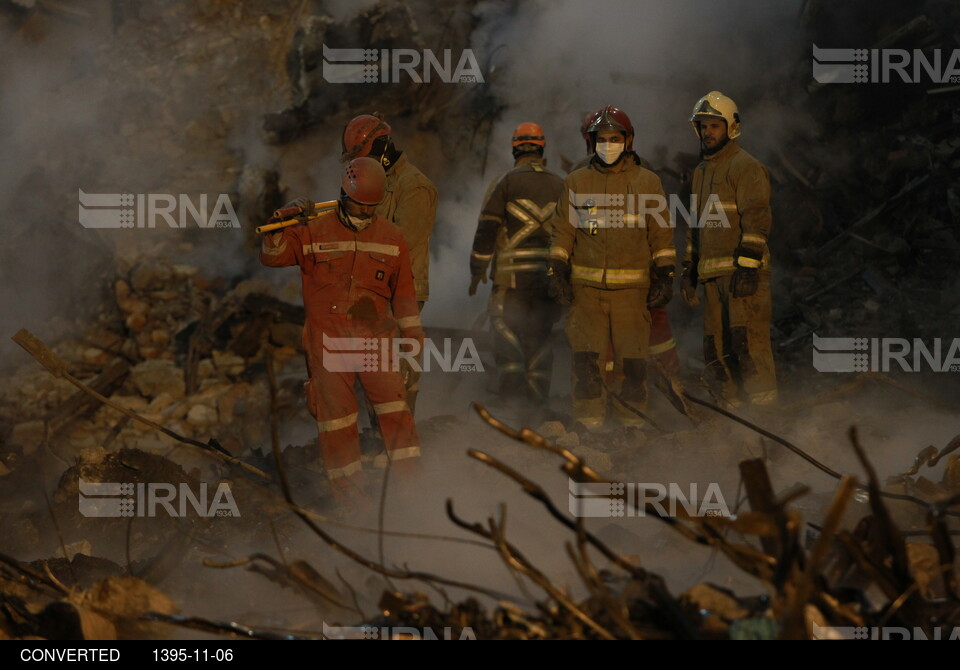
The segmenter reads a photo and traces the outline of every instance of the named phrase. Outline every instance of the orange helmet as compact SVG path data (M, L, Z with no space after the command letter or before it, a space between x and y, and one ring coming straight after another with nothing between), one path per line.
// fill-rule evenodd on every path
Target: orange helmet
M341 187L344 194L352 200L363 205L376 205L383 200L386 189L386 174L380 163L372 158L368 157L353 158L346 166L342 176Z
M354 117L345 127L342 136L342 148L341 163L354 158L367 156L370 152L374 140L380 137L390 135L391 127L378 115L365 114Z
M613 129L624 133L625 137L625 152L629 152L633 150L634 129L627 114L618 108L611 106L607 106L597 112L596 116L586 131L591 134L592 139L595 144L595 134L598 130L605 129Z
M541 147L545 147L545 139L543 129L538 124L530 122L525 122L518 125L513 133L511 146L515 148L523 144L533 144Z

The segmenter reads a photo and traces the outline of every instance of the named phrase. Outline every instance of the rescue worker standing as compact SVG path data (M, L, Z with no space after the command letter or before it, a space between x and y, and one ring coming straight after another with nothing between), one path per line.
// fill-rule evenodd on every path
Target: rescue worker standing
M409 246L418 306L421 311L429 296L429 265L430 237L435 223L438 195L436 187L394 144L390 125L378 115L363 115L355 116L345 127L342 136L342 163L358 157L370 157L378 161L386 172L386 194L375 213L399 226ZM410 408L414 412L419 386L420 371L409 367L403 370Z
M552 293L560 302L572 304L564 327L573 353L573 409L575 418L588 428L602 428L607 414L607 400L599 363L611 342L615 370L613 391L627 407L615 400L613 412L621 424L640 427L644 420L628 408L643 413L647 400L647 361L651 319L649 308L664 307L672 296L676 254L668 206L659 177L639 164L633 149L634 129L626 113L608 105L587 128L596 153L588 166L569 173L552 221L552 236L548 274Z
M777 400L777 384L770 337L771 307L770 278L771 261L767 241L771 230L770 185L767 169L738 145L741 125L737 107L733 100L718 91L712 91L696 102L690 121L700 140L703 159L692 175L692 194L696 199L696 221L708 221L706 226L689 228L681 282L682 295L689 306L698 306L697 285L703 284L705 296L704 335L704 357L706 365L721 386L724 399L735 407L742 403L741 390L753 405L771 405ZM708 222L720 222L713 227Z
M657 385L674 404L682 404L682 400L677 396L672 387L671 381L678 384L675 380L681 369L679 358L666 307L651 307L649 311L651 316L651 328L648 354L651 362L656 361L661 366L651 365ZM586 144L587 155L571 167L571 171L588 166L596 152L589 128L603 112L603 109L586 114L581 123L580 132ZM634 152L634 159L640 166L653 171L651 164ZM605 373L609 374L613 372L613 361L607 358L603 364ZM680 411L686 411L685 407Z
M491 267L493 284L488 306L492 327L501 398L526 400L540 403L549 397L553 360L550 336L553 326L560 319L561 306L548 294L547 273L551 237L545 226L553 214L563 186L562 178L546 169L544 160L545 136L539 124L520 123L514 131L511 142L515 167L490 185L484 201L474 239L470 261L471 282L468 293L474 296L481 281L486 284Z
M420 455L419 443L401 375L391 361L375 360L378 352L391 351L393 347L367 346L399 335L424 341L407 244L399 228L374 212L385 196L386 176L378 161L367 157L350 160L343 172L338 207L308 222L265 235L260 255L261 263L271 267L300 266L306 319L303 336L309 378L305 385L308 407L317 422L320 451L335 499L340 503L366 499L357 424L358 406L354 383L357 378L375 410L393 468L410 471ZM313 214L313 202L305 197L294 202L306 216Z

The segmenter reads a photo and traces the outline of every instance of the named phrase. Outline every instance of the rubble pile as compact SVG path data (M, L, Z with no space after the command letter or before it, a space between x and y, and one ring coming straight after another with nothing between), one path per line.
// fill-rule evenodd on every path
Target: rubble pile
M282 377L286 363L291 363L289 373L302 377L302 351L299 337L303 319L302 309L255 291L249 282L231 288L199 278L196 268L172 264L165 259L145 258L113 282L113 302L104 306L96 325L81 326L75 337L60 342L55 351L68 363L75 375L115 402L186 437L208 438L214 435L231 454L262 450L269 444L270 392L264 356L268 354ZM117 445L149 451L168 451L175 441L88 398L64 379L55 379L34 364L28 364L0 388L0 422L11 427L5 450L28 456L45 443L68 464L81 449ZM289 418L302 410L297 379L284 380L277 390L278 409Z
M284 514L270 448L280 451L295 489L300 476L323 495L324 474L306 470L313 445L281 445L277 426L310 421L303 399L302 309L268 284L244 279L232 266L216 276L187 260L192 242L111 256L96 248L100 307L93 316L70 323L53 348L71 375L114 404L177 435L178 440L108 406L29 360L0 384L0 505L6 547L0 558L0 638L118 639L173 635L157 621L194 626L208 634L276 638L277 628L243 629L225 622L178 619L179 605L158 587L176 566L243 567L307 600L325 622L336 591L315 567L322 559L291 561L261 553L237 559L252 544L283 543L272 524ZM386 628L411 627L498 639L769 638L843 637L889 625L927 633L960 625L953 525L960 481L960 437L941 448L920 451L911 469L882 483L857 446L867 485L845 477L817 515L805 519L798 508L806 487L774 495L762 461L740 463L749 509L739 500L731 518L657 518L684 540L712 549L763 586L763 594L744 598L718 584L700 583L673 595L663 579L571 517L521 472L471 454L513 480L557 522L585 598L574 598L523 555L502 518L473 519L449 504L449 521L480 540L537 594L524 603L481 585L471 585L482 595L439 607L417 590L382 592L375 617L338 615L344 623ZM41 156L48 170L32 176L29 191L64 192L51 186L57 174L96 174L94 188L222 192L237 198L246 236L243 265L254 262L252 227L283 201L279 173L246 151L261 140L288 149L312 130L373 103L443 139L422 153L450 154L460 145L478 154L501 107L486 86L345 87L343 96L326 96L320 86L323 49L367 44L379 49L469 43L477 2L423 8L419 19L406 3L386 0L342 22L305 3L112 3L109 16L42 0L0 8L0 22L38 42L52 20L108 21L118 40L97 49L93 60L118 81L130 69L142 74L142 82L107 92L109 80L78 72L62 92L101 88L114 107L103 121L121 147L113 162L72 154ZM783 371L809 370L811 336L952 337L941 330L960 318L960 139L959 86L832 86L813 84L800 97L785 94L779 104L797 106L818 123L813 135L794 138L766 160L774 182L775 340ZM639 453L650 470L676 448L722 441L729 451L745 449L743 441L714 420L667 430L594 435L549 412L537 432L501 431L563 459L562 471L583 482L627 481ZM243 519L91 517L79 507L84 482L251 488ZM955 5L930 1L861 12L849 40L870 49L914 45L950 50L959 47ZM836 400L860 391L877 378L864 374L840 389L824 376L811 380L830 389L782 407L766 427L821 423L853 420ZM848 8L807 0L801 20L808 32L827 35L831 26L849 27ZM453 431L476 438L457 416L418 422L425 454ZM356 560L375 574L447 587L445 579ZM670 173L677 189L697 157L679 154ZM227 461L265 473L266 496ZM792 83L810 81L807 42ZM869 512L846 527L853 500L869 504ZM365 461L380 445L369 429L364 434ZM0 242L0 277L5 278L9 248ZM350 549L318 532L332 552ZM12 555L57 556L25 563ZM706 469L722 449L700 456ZM210 455L189 448L189 440L209 447ZM292 626L283 637L310 637ZM927 475L942 460L943 476ZM184 36L183 23L202 35Z
M960 36L948 28L960 21L955 4L933 0L909 6L885 1L881 13L871 4L869 20L845 21L853 7L808 1L801 21L808 39L796 68L796 81L806 84L806 98L782 103L797 105L816 122L816 131L787 144L769 164L774 178L776 234L773 238L781 300L775 300L775 338L787 363L808 355L812 332L822 336L949 338L956 334L944 330L945 324L960 322L960 279L954 269L960 254L960 115L957 111L958 83L904 82L894 73L888 83L833 86L810 79L809 42L825 46L829 35L840 31L830 45L878 49L887 48L941 50L945 60L960 44Z

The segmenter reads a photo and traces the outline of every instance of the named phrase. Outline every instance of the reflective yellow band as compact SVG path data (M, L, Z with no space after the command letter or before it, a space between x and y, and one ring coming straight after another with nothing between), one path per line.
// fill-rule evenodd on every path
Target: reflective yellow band
M593 281L598 283L603 281L604 268L591 268L574 264L572 267L571 279L576 280Z
M400 249L399 246L368 242L358 241L357 243L357 250L360 251L385 254L392 256L399 256Z
M735 269L734 260L731 258L710 258L708 259L702 259L700 263L700 274L705 275L710 273L729 270L731 271Z
M374 412L379 416L380 415L405 411L409 411L409 407L406 401L401 400L397 401L394 401L383 403L373 405Z
M668 351L676 347L676 342L674 338L672 338L660 344L648 346L648 354L652 356L659 355Z
M761 261L759 260L743 256L739 256L736 260L737 265L741 267L752 268L757 268L761 267Z
M482 215L479 219L480 222L491 222L499 224L503 223L504 221L503 217L492 215Z
M765 246L767 241L765 236L758 234L743 234L741 240L741 244L751 246L761 247Z
M488 261L492 259L494 254L482 254L475 252L471 252L471 258L482 261Z
M380 468L386 468L388 460L394 462L407 459L420 457L421 454L419 446L414 446L388 451L386 454L382 453L376 456L373 462L374 466Z
M315 242L311 244L304 244L302 248L304 256L311 253L317 254L337 252L350 251L356 251L356 246L355 241L351 240L345 240L333 242Z
M512 264L497 267L497 274L524 271L541 271L546 269L545 263L535 264L525 263L523 264Z
M275 256L280 254L284 252L287 247L287 243L285 239L279 246L275 247L268 247L266 244L266 238L264 238L262 249L263 253L269 256Z
M591 281L599 283L605 280L607 284L624 284L645 281L648 277L648 271L644 269L622 269L596 268L581 266L574 264L572 267L571 280Z
M405 329L415 327L421 327L421 319L419 315L415 315L413 316L402 317L397 320L398 325L401 329Z
M569 261L569 252L565 248L557 246L551 246L549 253L550 258L555 259L559 259L565 261Z
M362 461L355 461L343 467L334 469L327 469L328 476L331 480L341 478L347 477L362 470Z
M648 271L644 269L606 269L606 282L609 284L614 284L638 282L647 279L648 275Z
M606 372L612 372L614 369L615 365L613 360L608 360L605 364L604 368Z
M657 251L653 255L653 259L656 260L662 258L671 258L676 260L676 253L675 249L668 248Z
M317 424L319 432L331 432L355 425L357 422L358 413L355 412L349 415L335 419L323 421L317 421Z
M391 256L399 256L399 246L369 242L356 241L352 240L343 240L334 242L315 242L309 245L303 245L303 252L305 255L310 253L319 254L336 252L355 251L359 251L384 254Z
M550 250L546 248L527 248L523 249L506 250L499 253L498 258L502 260L505 260L513 258L542 258L546 259L550 254Z

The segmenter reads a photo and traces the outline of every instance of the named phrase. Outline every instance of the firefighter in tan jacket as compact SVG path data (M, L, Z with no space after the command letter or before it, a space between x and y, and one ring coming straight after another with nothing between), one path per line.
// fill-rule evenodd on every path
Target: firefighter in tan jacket
M417 298L420 310L429 298L429 254L430 238L435 221L438 198L436 186L394 145L391 134L391 126L378 115L363 114L353 118L343 131L341 163L354 158L368 156L380 162L386 172L386 195L375 213L399 226L409 246ZM419 388L420 371L406 367L404 374L411 412L415 411L416 400Z
M575 418L589 429L601 428L606 420L608 398L599 363L611 343L615 369L613 395L614 416L624 425L641 426L647 399L647 359L651 320L649 308L665 306L672 295L676 257L671 219L659 177L638 164L633 151L634 128L623 110L607 106L589 127L596 153L588 166L569 173L552 221L552 234L548 274L552 294L562 303L572 304L564 327L573 355L573 409Z
M767 169L739 146L740 118L734 101L717 91L712 91L696 103L690 120L701 141L703 160L693 173L692 194L696 199L695 215L698 225L689 229L681 283L682 296L689 305L698 307L697 286L702 283L705 294L704 337L704 358L708 369L719 383L724 399L733 406L742 404L741 391L753 405L771 405L777 400L777 384L770 337L771 307L770 279L771 261L767 241L771 229L770 184Z

